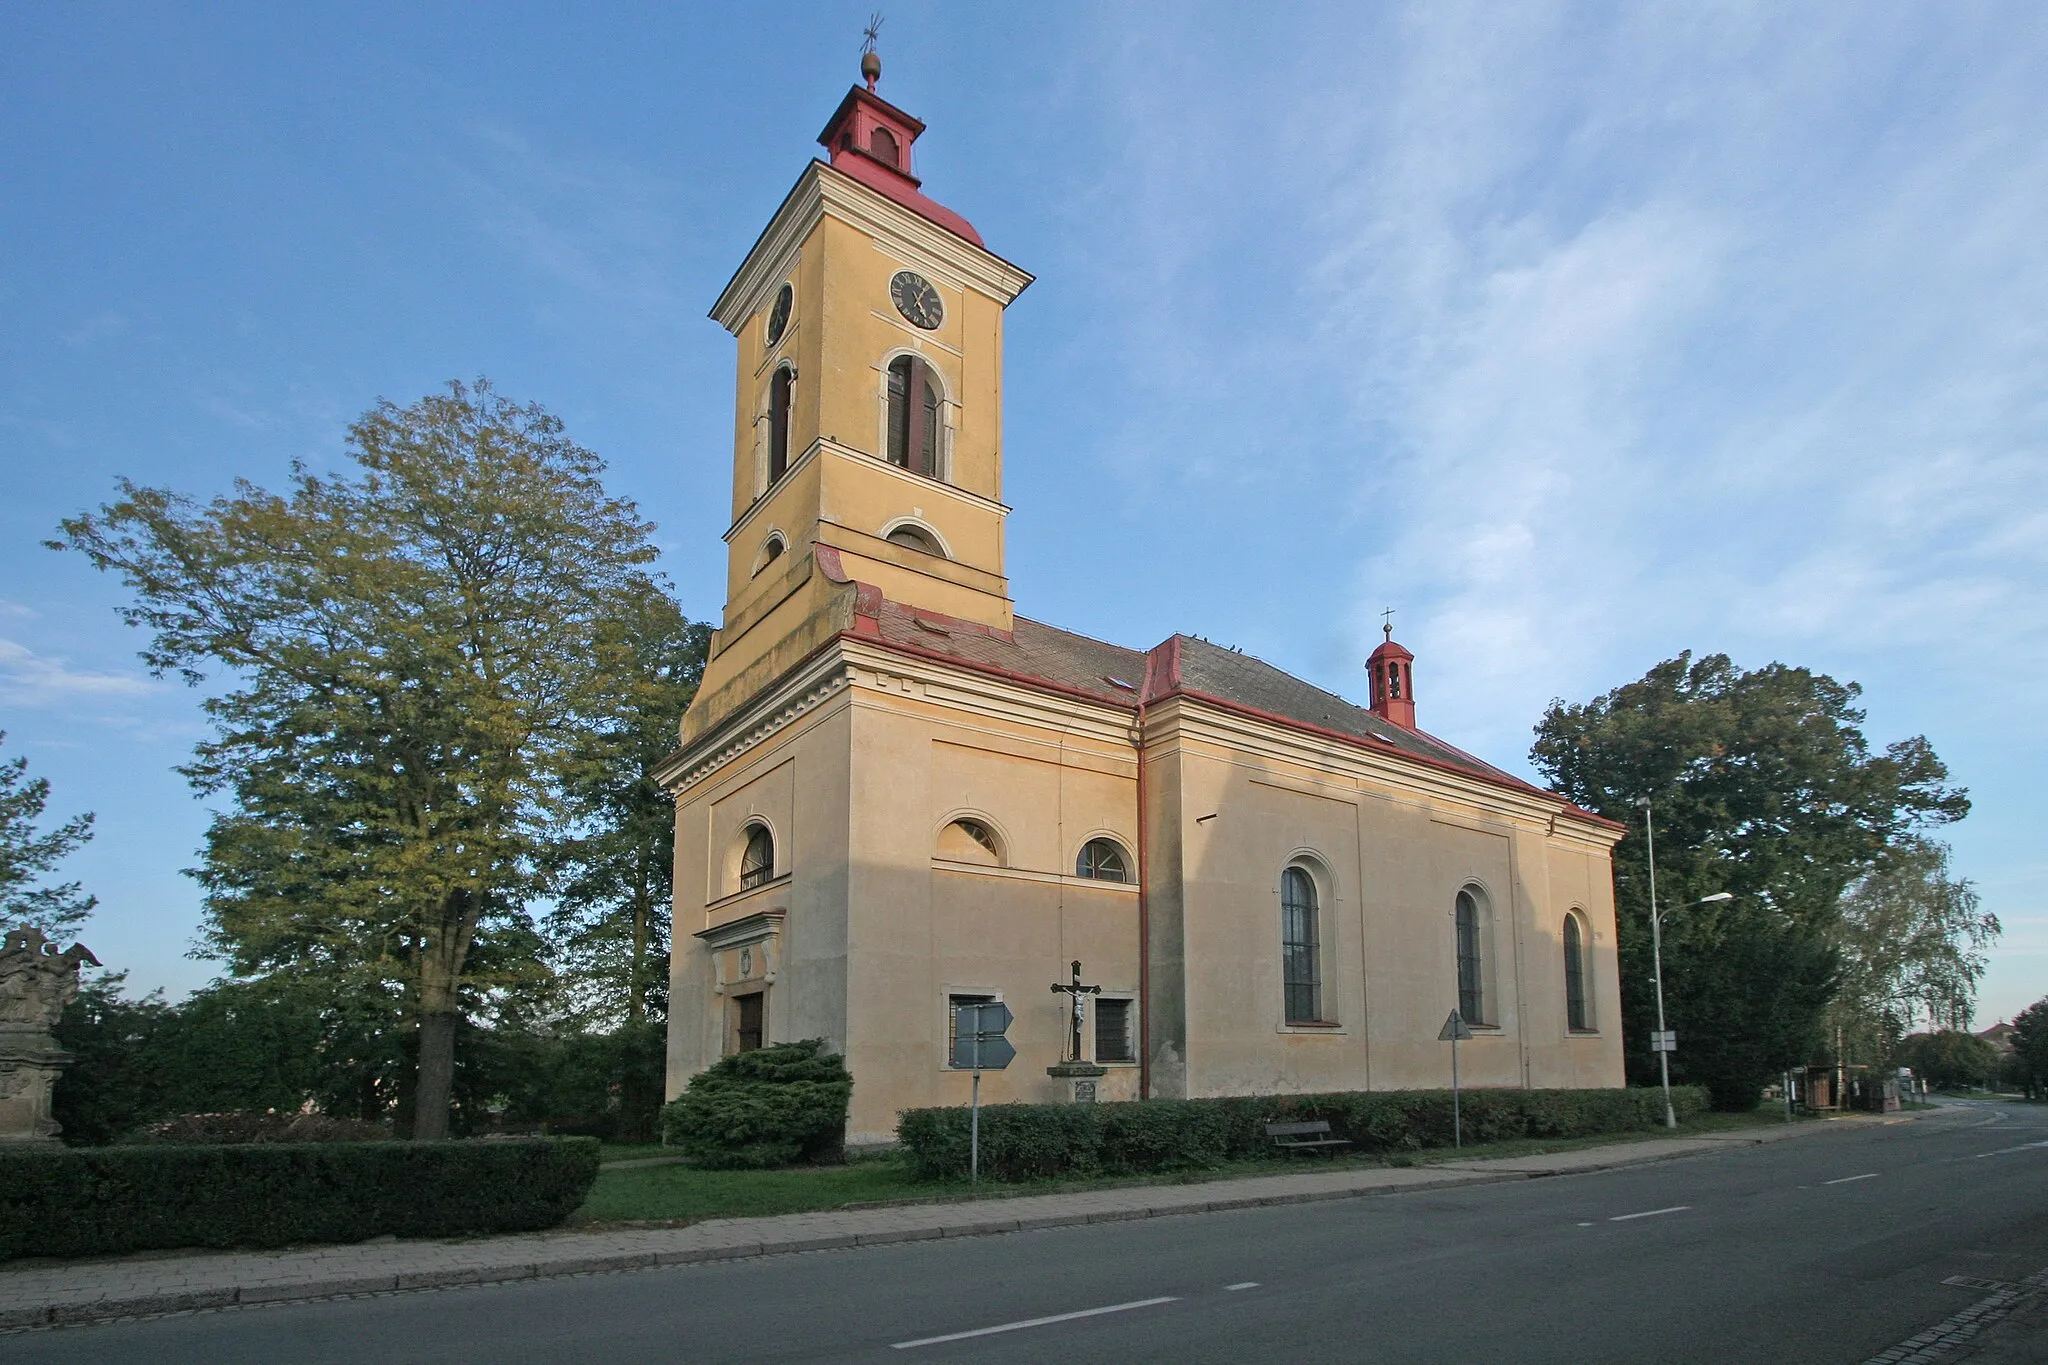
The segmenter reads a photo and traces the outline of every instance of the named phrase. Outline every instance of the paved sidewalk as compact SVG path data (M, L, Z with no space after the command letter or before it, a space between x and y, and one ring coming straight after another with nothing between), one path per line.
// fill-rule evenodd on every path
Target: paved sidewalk
M1540 1156L1442 1162L1424 1166L1337 1168L1187 1184L1135 1186L1068 1193L708 1221L680 1227L554 1232L465 1239L370 1242L269 1252L171 1252L0 1270L0 1330L260 1303L650 1267L931 1238L985 1235L1064 1225L1346 1198L1595 1171L1876 1122L1871 1119L1844 1119L1689 1138L1646 1140Z

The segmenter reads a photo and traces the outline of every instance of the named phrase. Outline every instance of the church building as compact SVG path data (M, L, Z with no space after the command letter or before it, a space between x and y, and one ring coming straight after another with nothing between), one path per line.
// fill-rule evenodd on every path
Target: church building
M983 1076L982 1102L1071 1100L1081 1091L1108 1099L1446 1087L1450 1051L1437 1035L1455 1008L1475 1035L1459 1049L1465 1085L1604 1088L1623 1084L1611 854L1622 829L1421 731L1414 657L1389 636L1369 658L1369 703L1362 707L1244 654L1183 634L1141 650L1090 639L1017 614L1004 570L1003 315L1033 277L989 249L967 219L929 198L914 169L921 122L878 96L873 55L819 137L829 157L807 165L711 310L738 341L727 599L699 692L658 775L677 802L667 1091L734 1050L819 1036L844 1053L854 1079L849 1141L889 1141L901 1109L968 1103L969 1077L950 1045L958 1005L993 1000L1009 1006L1015 1062Z

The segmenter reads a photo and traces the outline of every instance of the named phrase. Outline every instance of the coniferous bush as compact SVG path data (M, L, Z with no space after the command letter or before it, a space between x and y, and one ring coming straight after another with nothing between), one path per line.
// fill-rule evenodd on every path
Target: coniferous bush
M693 1078L684 1094L663 1109L665 1140L693 1163L708 1169L770 1168L805 1162L827 1162L841 1158L853 1081L840 1055L827 1052L822 1038L752 1049L723 1058Z

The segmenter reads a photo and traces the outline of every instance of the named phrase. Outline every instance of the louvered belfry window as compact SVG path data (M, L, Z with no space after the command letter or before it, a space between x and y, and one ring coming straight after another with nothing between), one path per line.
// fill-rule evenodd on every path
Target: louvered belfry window
M888 448L886 454L890 463L927 477L938 477L938 443L940 423L940 403L938 389L925 362L917 356L902 356L891 362L888 371Z
M777 367L771 381L769 404L768 482L772 486L787 472L792 398L792 371L785 365Z
M1321 1023L1318 907L1314 882L1304 870L1295 866L1283 872L1282 895L1283 925L1283 974L1286 1023Z

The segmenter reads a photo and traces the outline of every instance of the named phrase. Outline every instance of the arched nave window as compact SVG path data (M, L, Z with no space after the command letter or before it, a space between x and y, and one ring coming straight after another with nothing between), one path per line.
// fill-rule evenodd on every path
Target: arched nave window
M1458 1007L1461 1018L1468 1024L1490 1023L1486 1015L1484 945L1485 932L1483 894L1478 888L1468 886L1458 893L1455 910Z
M1320 931L1317 887L1308 872L1297 865L1284 870L1282 881L1282 936L1285 1021L1290 1024L1322 1023L1320 992Z
M1563 930L1564 972L1568 1029L1572 1031L1587 1031L1591 1030L1585 936L1579 915L1575 912L1566 914Z
M765 825L755 824L749 827L741 859L739 881L742 890L760 886L773 879L775 874L774 840L772 835Z

